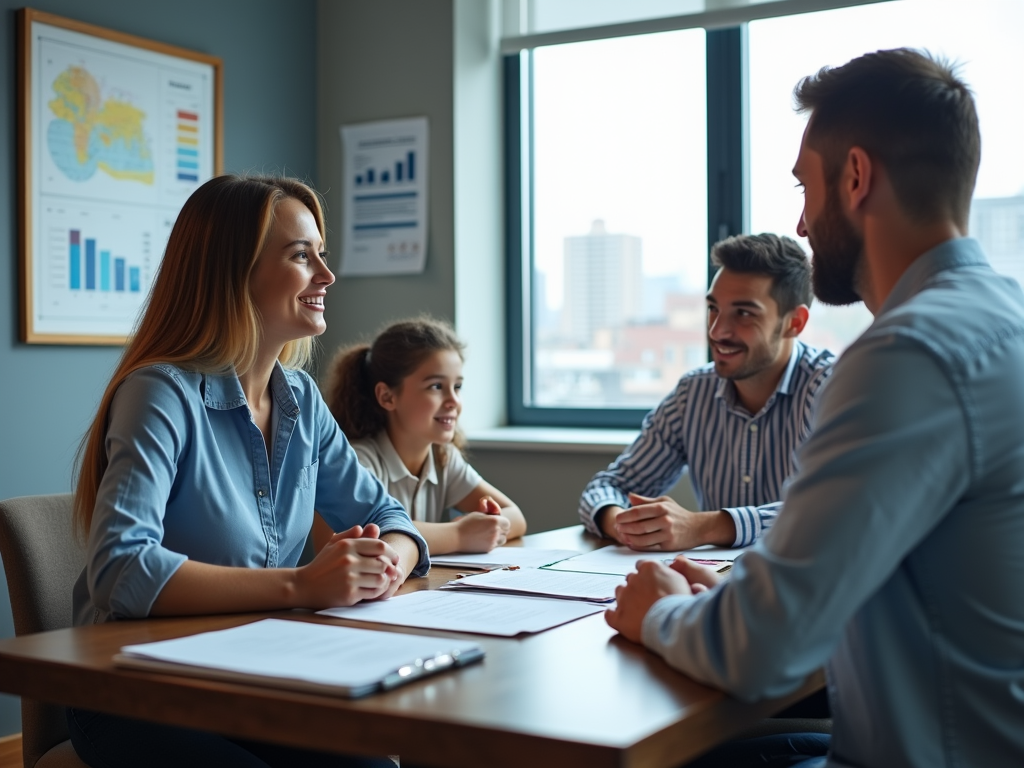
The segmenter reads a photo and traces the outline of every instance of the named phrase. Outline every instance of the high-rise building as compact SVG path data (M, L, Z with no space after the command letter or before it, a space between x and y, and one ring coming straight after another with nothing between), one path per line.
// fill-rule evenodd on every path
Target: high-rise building
M533 312L533 319L537 332L546 338L558 334L561 313L551 308L548 302L547 275L539 269L535 269L532 286L533 294L531 298L531 304Z
M588 235L566 237L564 241L564 299L562 315L563 332L568 340L588 347L595 343L595 335L602 331L616 331L640 315L643 295L642 240L636 236L608 233L602 220L595 220Z
M991 263L996 271L1014 278L1024 286L1024 195L1010 197L977 199L972 201L969 230L970 235L978 239Z

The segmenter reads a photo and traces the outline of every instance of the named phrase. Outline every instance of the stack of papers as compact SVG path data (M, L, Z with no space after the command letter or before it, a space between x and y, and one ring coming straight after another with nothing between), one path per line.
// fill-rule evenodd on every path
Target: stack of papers
M719 572L726 572L731 566L733 562L745 549L726 549L707 546L689 550L665 552L640 552L624 546L609 546L546 566L550 570L619 575L623 576L636 570L636 563L641 560L658 560L667 564L680 555L685 555L696 562L716 567Z
M123 647L113 661L119 666L351 697L356 697L391 688L422 677L482 659L484 651L474 642L375 631L297 621L267 619L241 626L170 640Z
M510 566L518 566L522 568L539 568L582 554L575 550L546 549L523 547L498 547L487 553L454 553L442 555L431 555L431 564L438 566L450 566L471 569L488 570Z
M497 593L526 594L541 597L588 601L606 604L615 600L615 588L625 582L621 576L615 575L532 569L512 570L496 570L455 580L441 587L442 590L466 591L470 590Z
M549 550L520 547L502 547L485 554L457 554L431 558L434 564L470 568L497 569L451 581L437 591L420 591L381 601L375 601L319 611L323 615L346 619L421 628L509 637L524 633L538 632L600 612L613 602L615 589L642 559L656 559L668 563L680 554L727 569L742 550L705 547L681 552L641 553L624 547L608 547L584 554L567 550Z
M431 591L425 590L394 597L384 601L364 602L348 607L332 608L317 612L323 615L346 619L422 628L511 637L519 634L539 632L604 610L604 606L582 601L558 600L503 594L466 593L457 591Z

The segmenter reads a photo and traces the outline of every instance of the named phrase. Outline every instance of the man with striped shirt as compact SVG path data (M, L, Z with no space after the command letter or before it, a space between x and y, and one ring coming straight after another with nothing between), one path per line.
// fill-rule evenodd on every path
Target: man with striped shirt
M780 506L784 481L793 473L793 452L808 435L816 396L833 369L834 355L803 344L797 339L806 324L812 299L810 265L800 246L790 238L763 234L728 238L712 247L712 261L719 269L707 294L708 336L713 362L684 375L673 393L645 418L640 436L615 462L594 477L582 494L579 514L588 529L639 550L681 550L704 544L745 547L770 527ZM673 486L687 467L701 511L688 511L663 494Z

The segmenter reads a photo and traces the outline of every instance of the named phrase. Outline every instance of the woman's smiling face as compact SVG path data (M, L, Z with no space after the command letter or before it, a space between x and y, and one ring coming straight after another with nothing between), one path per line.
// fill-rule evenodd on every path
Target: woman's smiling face
M327 287L336 279L326 264L322 238L313 215L305 205L293 198L288 198L277 204L272 228L266 244L258 257L250 279L251 297L261 319L264 343L281 346L293 340L322 334L326 329L324 317L324 302Z

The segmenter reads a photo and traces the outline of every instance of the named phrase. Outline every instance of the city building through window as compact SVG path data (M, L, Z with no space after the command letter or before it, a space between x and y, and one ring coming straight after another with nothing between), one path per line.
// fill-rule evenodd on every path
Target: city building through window
M637 426L643 414L670 392L683 373L707 362L705 294L710 277L708 255L711 244L725 234L768 231L795 237L802 201L791 172L807 117L793 111L792 90L799 79L825 65L839 65L868 51L903 46L925 49L956 62L977 97L984 152L970 222L970 234L980 240L995 269L1024 282L1024 104L1019 97L1024 79L1024 50L1017 39L1024 26L1024 4L1018 0L973 0L968 14L961 0L894 0L853 7L752 21L732 30L741 42L726 58L712 51L711 38L721 30L690 29L538 47L511 57L516 77L507 77L515 162L510 167L510 271L522 300L510 328L510 370L515 379L509 411L513 423ZM835 308L814 304L804 340L840 353L872 320L865 307ZM741 148L726 160L739 171L731 193L743 199L743 222L730 232L713 220L721 186L712 139L731 131L743 137ZM735 87L740 108L731 112L713 107L721 90ZM733 86L725 69L743 73Z

